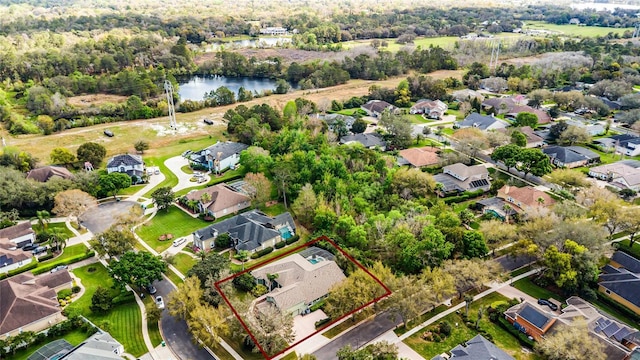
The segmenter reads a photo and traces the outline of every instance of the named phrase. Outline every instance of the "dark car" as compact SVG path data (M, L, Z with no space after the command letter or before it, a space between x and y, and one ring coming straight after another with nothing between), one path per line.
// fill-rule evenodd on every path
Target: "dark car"
M151 284L150 284L146 286L146 290L152 295L156 293L157 291L157 289Z
M30 244L25 246L21 249L24 251L31 251L37 248L39 246L35 244Z
M212 125L214 124L213 120L206 118L204 119L204 123L209 124L207 125Z
M104 135L108 136L109 137L113 137L114 135L114 133L110 130L104 130Z
M538 302L539 305L545 305L552 309L553 311L557 311L558 310L558 306L550 301L546 299L539 299Z

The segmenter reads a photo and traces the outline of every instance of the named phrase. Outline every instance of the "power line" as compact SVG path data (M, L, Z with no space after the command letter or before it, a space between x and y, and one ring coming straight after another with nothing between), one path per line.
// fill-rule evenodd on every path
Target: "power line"
M173 95L173 87L170 81L165 79L164 84L164 88L166 93L167 99L168 108L168 112L170 123L171 130L172 129L177 129L177 125L176 121L174 104Z

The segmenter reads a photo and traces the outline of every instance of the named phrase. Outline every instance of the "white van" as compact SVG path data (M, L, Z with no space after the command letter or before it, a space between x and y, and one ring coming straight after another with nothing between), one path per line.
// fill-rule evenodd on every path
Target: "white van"
M173 241L173 246L176 247L177 247L182 244L186 242L187 239L183 237Z

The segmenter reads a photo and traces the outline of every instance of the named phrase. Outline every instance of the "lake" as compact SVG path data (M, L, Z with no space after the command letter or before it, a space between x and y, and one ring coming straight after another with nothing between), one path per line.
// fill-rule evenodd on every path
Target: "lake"
M240 77L208 76L195 76L179 82L179 89L178 93L181 100L188 100L199 101L204 99L204 94L223 86L227 87L237 95L239 88L243 87L248 91L260 93L264 90L274 90L277 86L275 80L262 78Z
M205 48L206 52L218 51L223 47L227 49L248 48L254 48L258 47L262 48L267 47L274 47L289 43L292 41L291 37L261 37L257 39L249 39L232 41L224 43L223 42L219 42L207 45Z

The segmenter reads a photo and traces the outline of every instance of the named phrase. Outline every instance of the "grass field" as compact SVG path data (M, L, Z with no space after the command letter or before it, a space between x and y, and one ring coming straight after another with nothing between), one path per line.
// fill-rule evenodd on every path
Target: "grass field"
M562 296L551 291L541 287L532 282L531 278L524 278L513 283L514 287L530 295L535 298L543 298L548 299L552 298L561 302L565 302L566 297Z
M578 37L590 37L605 36L611 32L615 34L623 35L624 31L633 31L633 28L622 28L600 27L588 26L568 25L570 24L562 25L552 24L541 21L526 21L523 30L531 29L534 30L546 30L569 36Z
M183 281L173 270L169 269L166 270L165 274L173 284L177 286L178 285L182 283L183 283Z
M144 188L145 184L141 184L139 185L133 185L128 188L120 190L118 193L118 195L132 195Z
M189 255L183 253L179 253L175 255L174 260L175 258L174 266L184 275L188 274L187 273L198 261L199 260L195 259Z
M460 314L452 313L441 320L451 324L452 330L451 335L439 342L431 342L421 339L422 331L415 334L404 341L409 346L421 355L426 359L430 359L435 356L444 352L448 352L454 347L459 344L468 341L479 332L473 327L466 326ZM480 327L485 330L493 337L493 341L497 346L505 351L518 360L529 360L538 359L533 353L528 354L521 351L521 346L517 339L508 332L498 325L491 322L488 318L486 311L480 321ZM493 302L500 301L509 301L506 297L496 293L493 293L471 304L469 312L469 320L473 322L478 318L478 310L481 306L485 309L490 306ZM434 326L430 325L425 331Z
M60 222L56 223L51 223L47 224L47 230L50 231L58 231L65 235L66 237L70 238L75 236L75 234L65 225L67 224L63 222ZM33 227L34 231L39 232L40 230L40 226L36 224L37 225L33 225Z
M163 340L159 329L158 322L152 323L148 321L147 326L149 335L151 342L154 347L158 346ZM143 299L145 306L152 303L155 307L155 301L152 296L148 296Z
M161 235L171 233L174 240L178 238L189 234L196 230L206 226L210 223L191 217L175 206L171 206L168 211L162 210L157 213L152 220L144 224L137 228L136 233L150 246L160 253L171 246L173 240L168 240L162 241L158 240Z
M78 244L65 247L61 255L52 259L38 263L38 266L34 270L41 267L48 266L55 264L60 264L72 257L86 253L87 248L84 244L80 243L82 244Z
M140 309L135 301L119 305L112 309L107 314L95 314L90 310L91 298L98 286L102 286L110 290L115 297L120 291L112 288L113 282L106 269L101 263L95 263L73 270L74 274L81 279L81 283L86 289L84 295L69 306L70 309L78 309L80 313L86 317L99 327L107 331L124 346L126 352L138 357L147 352L144 342L141 329L142 321ZM93 268L96 270L89 273L89 268Z
M41 347L45 345L46 343L61 339L64 339L72 345L74 346L78 345L86 339L87 339L87 334L80 329L76 329L62 336L51 338L44 343L39 344L16 352L15 355L7 355L6 360L25 360L37 350Z

